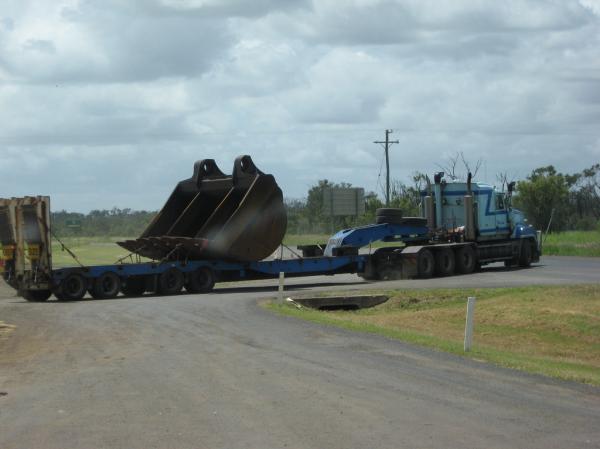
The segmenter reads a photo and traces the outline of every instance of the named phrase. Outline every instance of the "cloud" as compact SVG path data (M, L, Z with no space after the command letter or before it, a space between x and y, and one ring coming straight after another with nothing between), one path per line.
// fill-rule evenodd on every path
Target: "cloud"
M120 0L60 0L55 2L7 0L0 15L0 174L4 182L0 196L51 193L55 207L79 210L117 206L149 209L160 207L176 181L188 177L194 160L214 157L226 172L238 154L251 154L262 170L275 174L287 197L301 197L319 179L349 182L370 190L380 190L382 151L373 141L382 139L384 129L393 128L398 143L391 152L392 176L408 182L413 171L433 172L437 163L461 150L470 160L485 159L486 180L493 182L498 171L523 177L537 166L553 164L563 172L576 172L599 161L600 77L600 18L595 0L511 0L506 2L410 0L294 1L155 0L139 2Z

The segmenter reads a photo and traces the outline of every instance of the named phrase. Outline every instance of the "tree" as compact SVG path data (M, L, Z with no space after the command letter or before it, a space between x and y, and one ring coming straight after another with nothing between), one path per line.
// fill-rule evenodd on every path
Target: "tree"
M429 177L425 174L418 172L413 174L412 180L413 184L409 185L405 184L397 180L393 180L391 188L391 192L390 207L399 208L403 211L404 216L420 216L421 193L426 187L428 188L431 183Z
M558 231L564 230L568 222L569 208L569 183L566 176L557 172L554 167L551 165L533 170L526 180L517 182L517 194L514 200L515 206L523 210L533 226L538 229L545 229L549 222L553 209L554 211L552 230Z
M600 164L595 164L592 167L574 175L568 175L567 181L570 185L569 202L572 209L570 216L570 227L577 229L588 230L595 229L598 225L600 218Z

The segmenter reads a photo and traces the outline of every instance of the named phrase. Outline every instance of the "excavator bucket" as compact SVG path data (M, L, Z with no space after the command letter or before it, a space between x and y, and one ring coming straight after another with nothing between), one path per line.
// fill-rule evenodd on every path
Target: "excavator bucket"
M235 161L232 176L225 175L211 158L195 162L193 177L180 182L156 217L138 239L118 242L119 245L136 254L157 260L186 258L221 259L240 261L258 261L271 255L282 242L287 224L287 220L282 193L273 176L258 171L250 156L239 156Z

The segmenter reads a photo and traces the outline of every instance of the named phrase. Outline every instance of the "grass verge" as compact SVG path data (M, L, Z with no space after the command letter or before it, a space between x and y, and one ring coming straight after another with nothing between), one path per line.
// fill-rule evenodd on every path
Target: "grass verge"
M580 256L589 256L600 257L600 231L568 231L560 233L549 234L544 242L543 253L547 255Z
M581 286L505 288L499 289L450 289L373 291L373 293L390 295L390 301L374 308L355 311L335 311L323 312L304 308L299 310L291 306L266 303L266 307L278 313L350 330L372 333L508 367L568 380L600 385L600 285ZM467 296L477 296L473 351L463 353L464 322Z

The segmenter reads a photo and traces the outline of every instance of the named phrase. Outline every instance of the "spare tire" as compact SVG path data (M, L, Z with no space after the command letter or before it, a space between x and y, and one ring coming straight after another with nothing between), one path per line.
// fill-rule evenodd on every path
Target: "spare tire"
M402 210L398 208L378 208L380 209L376 209L376 216L388 216L392 217L401 218L402 216Z
M427 227L427 219L420 217L409 217L399 218L391 216L384 215L376 217L376 224L390 224L410 226L421 227Z

